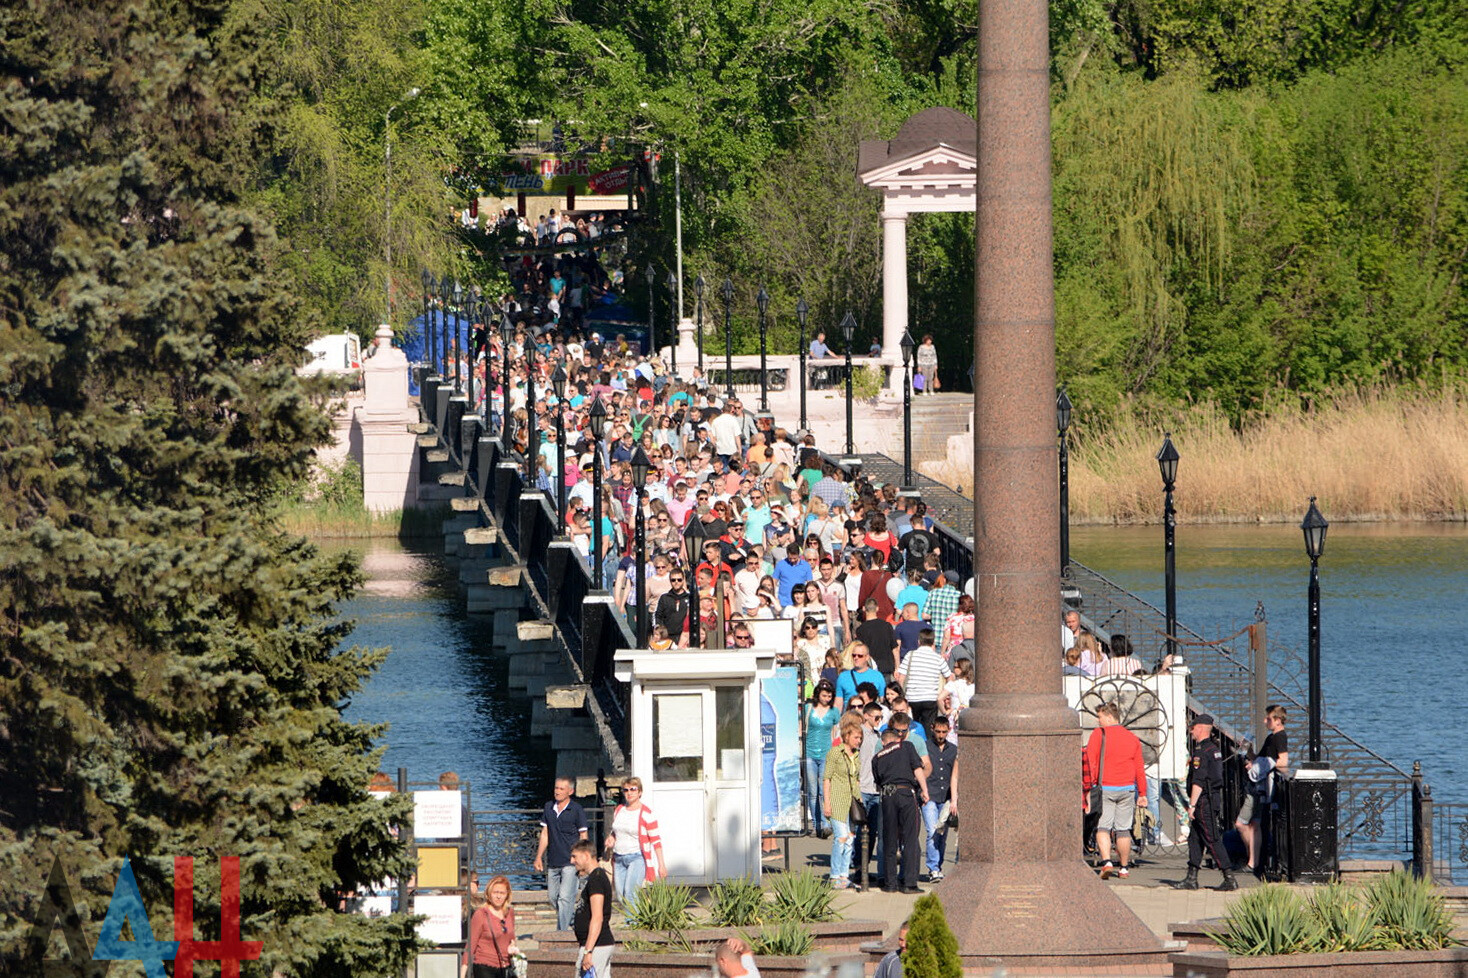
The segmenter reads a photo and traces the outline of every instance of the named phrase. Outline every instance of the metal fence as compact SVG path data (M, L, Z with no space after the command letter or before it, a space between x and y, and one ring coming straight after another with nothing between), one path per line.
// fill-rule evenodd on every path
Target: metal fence
M478 875L482 885L492 875L506 875L516 889L544 885L544 872L534 868L534 860L538 846L542 808L528 809L497 809L470 811L469 869ZM585 809L589 828L588 836L600 852L606 835L607 813L602 807L592 806Z

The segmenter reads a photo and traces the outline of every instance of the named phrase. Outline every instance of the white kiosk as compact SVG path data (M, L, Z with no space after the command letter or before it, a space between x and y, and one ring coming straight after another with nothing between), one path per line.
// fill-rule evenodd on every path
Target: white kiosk
M775 675L774 649L652 651L627 649L615 653L615 678L631 685L631 773L644 781L647 801L658 818L670 881L689 884L706 884L725 879L760 876L761 773L760 680Z

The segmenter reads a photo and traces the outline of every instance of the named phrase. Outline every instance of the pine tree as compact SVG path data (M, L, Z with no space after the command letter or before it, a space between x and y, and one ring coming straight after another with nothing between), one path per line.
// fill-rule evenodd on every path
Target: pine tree
M963 970L956 939L949 927L939 897L935 894L927 894L916 901L909 923L906 952L903 956L903 971L906 978L961 978Z
M300 479L327 429L319 398L294 375L301 337L288 297L273 276L276 245L270 226L242 204L245 180L270 145L259 41L228 0L127 0L99 3L29 0L0 12L0 586L0 972L28 974L46 950L31 939L53 865L59 865L78 905L88 954L124 857L129 856L158 938L171 937L173 856L196 857L195 937L219 937L219 856L242 858L242 939L264 941L263 960L245 973L354 976L400 974L416 943L405 916L372 920L339 912L340 894L411 867L389 824L406 817L406 799L380 803L363 790L375 765L372 728L344 722L340 711L378 660L362 650L337 651L347 629L333 620L334 606L357 586L357 567L278 532L270 503L282 480Z

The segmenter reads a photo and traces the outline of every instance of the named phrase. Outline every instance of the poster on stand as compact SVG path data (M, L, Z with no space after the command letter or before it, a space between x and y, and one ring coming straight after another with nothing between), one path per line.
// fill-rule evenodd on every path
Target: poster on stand
M796 666L784 666L777 669L774 676L760 681L760 719L762 782L761 832L798 833L803 831L801 776L800 693L799 675Z

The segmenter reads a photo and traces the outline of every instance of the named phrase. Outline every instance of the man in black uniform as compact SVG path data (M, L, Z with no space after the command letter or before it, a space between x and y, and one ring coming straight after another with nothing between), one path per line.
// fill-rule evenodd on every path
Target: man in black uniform
M1213 717L1205 713L1195 715L1191 731L1192 748L1189 760L1188 778L1190 831L1188 869L1184 880L1176 884L1177 889L1194 890L1199 889L1198 876L1205 844L1223 875L1223 882L1217 889L1224 891L1237 890L1238 884L1231 871L1231 862L1221 844L1218 819L1221 811L1223 779L1221 747L1212 738Z
M882 748L872 759L873 776L882 798L882 822L883 838L882 865L883 891L891 892L920 893L917 884L918 866L923 857L919 827L919 808L929 800L922 761L913 745L904 740L893 724L882 733ZM900 846L902 887L896 885L898 877L896 863Z

